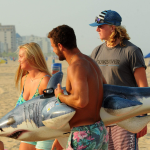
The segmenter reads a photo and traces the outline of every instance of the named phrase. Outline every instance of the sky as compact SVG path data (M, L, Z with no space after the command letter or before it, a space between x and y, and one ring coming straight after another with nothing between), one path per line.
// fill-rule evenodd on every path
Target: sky
M60 25L65 24L71 26L74 30L76 35L78 48L79 48L81 52L85 54L90 55L94 48L102 43L97 32L96 31L96 27L89 26L89 24L94 22L96 16L98 16L102 11L107 10L115 10L121 15L122 19L122 25L126 28L129 35L131 39L130 41L142 49L144 56L150 52L150 48L148 48L148 44L150 41L150 19L149 14L150 16L150 10L149 8L150 4L150 0L116 0L0 0L0 23L3 25L15 25L16 32L22 36L26 36L33 35L42 37L46 37L49 32L54 28Z

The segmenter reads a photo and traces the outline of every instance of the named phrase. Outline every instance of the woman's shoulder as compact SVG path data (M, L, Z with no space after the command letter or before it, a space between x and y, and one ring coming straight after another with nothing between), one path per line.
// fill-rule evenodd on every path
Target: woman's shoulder
M51 77L51 76L46 73L43 73L43 71L40 77L41 77L40 85L39 90L40 95L42 92L43 94L43 90L47 88L48 83Z
M43 84L47 84L51 77L51 76L46 73L42 72L41 75L41 79Z
M41 78L44 78L42 79L46 78L50 78L52 76L44 72L41 73Z

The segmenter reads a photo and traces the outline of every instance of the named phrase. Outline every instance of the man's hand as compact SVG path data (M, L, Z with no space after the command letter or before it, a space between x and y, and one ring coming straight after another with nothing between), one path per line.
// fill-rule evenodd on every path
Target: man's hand
M58 94L61 93L63 94L63 89L61 89L61 86L58 82L57 87L55 90L55 96L57 99Z
M61 145L59 143L57 139L55 139L55 141L53 143L51 150L62 150L63 149Z

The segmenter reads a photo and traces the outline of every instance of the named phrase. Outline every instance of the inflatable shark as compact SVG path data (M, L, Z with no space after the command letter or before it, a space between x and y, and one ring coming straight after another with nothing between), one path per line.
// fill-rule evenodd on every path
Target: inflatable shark
M147 113L150 113L150 88L148 87L141 87L143 88L135 87L117 86L105 84L104 87L103 106L102 106L100 111L100 115L105 125L117 124L119 126L133 133L137 133L143 129L150 121L150 116L147 115Z
M47 86L47 89L43 90L43 95L36 97L18 106L11 111L2 118L0 120L0 136L17 139L17 140L32 141L39 141L57 138L64 148L66 143L70 132L69 120L74 116L75 110L63 103L58 102L54 95L54 90L57 86L58 83L61 83L63 75L61 71L52 76ZM100 115L105 125L109 125L116 124L121 127L131 132L136 133L145 127L150 120L150 116L140 116L138 115L146 114L150 112L150 88L126 87L117 86L109 85L104 85L104 94L103 103L102 107L100 111ZM65 95L67 93L64 86L63 87Z

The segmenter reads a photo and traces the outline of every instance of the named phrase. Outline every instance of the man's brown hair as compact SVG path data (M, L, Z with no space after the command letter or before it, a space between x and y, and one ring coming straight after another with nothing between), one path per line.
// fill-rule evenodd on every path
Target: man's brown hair
M56 47L58 47L58 43L62 44L65 48L70 49L77 48L76 39L76 38L73 28L70 27L66 25L62 25L60 26L59 26L55 28L51 31L49 32L48 37L48 38L52 38L54 43Z

